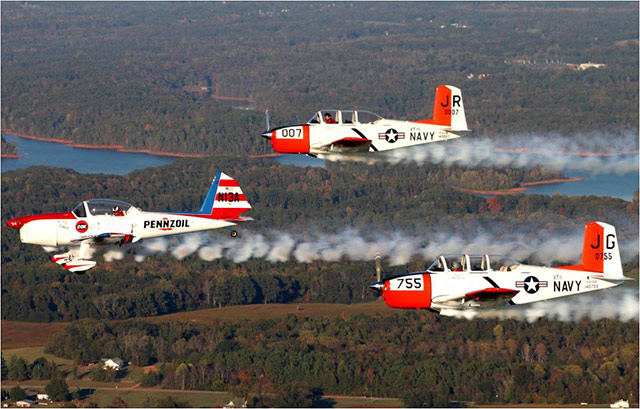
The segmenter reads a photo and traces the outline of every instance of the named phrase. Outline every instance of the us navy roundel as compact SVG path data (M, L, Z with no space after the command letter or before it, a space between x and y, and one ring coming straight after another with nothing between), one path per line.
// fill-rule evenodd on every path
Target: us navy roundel
M379 135L379 139L384 139L388 142L390 143L394 143L399 139L404 139L405 136L404 132L398 133L395 129L391 128L384 133L380 133Z
M523 281L516 281L516 288L524 288L525 292L529 294L533 294L537 293L540 288L549 286L547 281L540 281L537 277L533 276L529 276Z

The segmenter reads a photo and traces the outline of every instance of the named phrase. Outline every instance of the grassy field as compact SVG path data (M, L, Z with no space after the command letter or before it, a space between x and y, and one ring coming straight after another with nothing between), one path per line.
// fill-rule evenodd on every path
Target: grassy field
M153 317L142 318L142 320L150 322L185 321L209 324L222 321L257 320L279 318L290 314L302 317L345 317L360 314L373 315L377 314L384 315L402 314L404 311L391 309L380 300L372 302L352 304L319 303L261 304L244 305L184 312Z
M387 307L381 300L372 302L352 304L315 303L267 304L243 305L183 312L159 316L142 318L142 320L150 322L186 321L210 324L221 321L258 320L276 318L292 314L302 317L345 317L360 314L373 315L377 314L384 315L401 314L405 312ZM36 323L2 320L1 325L2 352L12 349L22 349L26 347L42 347L48 344L55 334L65 328L70 323L66 322L46 323Z
M61 358L44 352L44 346L29 347L15 348L5 349L4 341L2 347L3 345L2 353L5 358L8 362L12 356L17 356L21 357L30 363L38 358L42 357L57 364L64 365L73 363L73 361L68 359Z
M28 347L39 346L44 346L51 340L54 335L68 325L68 323L59 322L53 323L37 323L13 321L7 321L4 320L0 321L2 349L8 349Z
M157 400L171 396L177 400L182 401L187 401L191 407L210 407L221 406L229 402L234 397L230 394L225 392L187 391L169 391L155 390L151 391L147 390L139 391L134 389L132 390L96 390L86 401L92 401L97 403L99 407L105 407L111 403L115 397L120 397L126 402L128 407L145 407L144 404L147 399L153 399Z

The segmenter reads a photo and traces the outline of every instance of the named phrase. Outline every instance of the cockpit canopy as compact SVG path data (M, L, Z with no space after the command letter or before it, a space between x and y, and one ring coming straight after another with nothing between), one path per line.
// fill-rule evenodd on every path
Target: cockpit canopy
M107 199L91 199L78 204L71 212L78 217L87 217L87 213L93 216L101 216L105 215L112 216L124 216L129 209L133 207L131 204L117 200Z
M310 124L318 124L322 123L331 124L333 123L338 124L365 124L374 123L382 119L382 117L374 113L367 111L344 110L328 109L323 109L314 114L307 123ZM325 117L328 113L329 117Z
M454 255L440 255L426 270L430 272L467 272L512 271L518 267L521 263L505 256L483 254L485 255L452 254Z

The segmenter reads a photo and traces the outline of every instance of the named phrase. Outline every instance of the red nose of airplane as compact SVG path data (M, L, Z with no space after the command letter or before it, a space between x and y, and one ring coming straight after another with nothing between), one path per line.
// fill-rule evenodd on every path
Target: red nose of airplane
M24 225L24 221L23 218L16 218L7 221L7 226L13 228L19 229Z

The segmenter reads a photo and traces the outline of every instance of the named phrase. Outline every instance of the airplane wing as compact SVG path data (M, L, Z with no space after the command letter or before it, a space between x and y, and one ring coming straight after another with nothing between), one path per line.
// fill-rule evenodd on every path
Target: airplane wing
M520 291L511 289L490 287L483 289L467 293L464 297L464 303L472 307L487 308L491 308L503 306L516 295Z
M100 245L117 244L130 243L138 241L140 238L134 236L130 234L118 233L110 233L107 232L85 237L79 239L71 240L71 242L78 242L83 243Z
M463 294L435 297L431 302L439 307L433 307L437 309L443 308L460 309L464 307L477 308L491 308L502 307L512 299L520 291L503 288L490 287L483 289L474 291Z
M316 147L314 148L328 152L343 153L347 153L368 152L370 148L372 141L368 139L364 138L346 137L327 144Z

